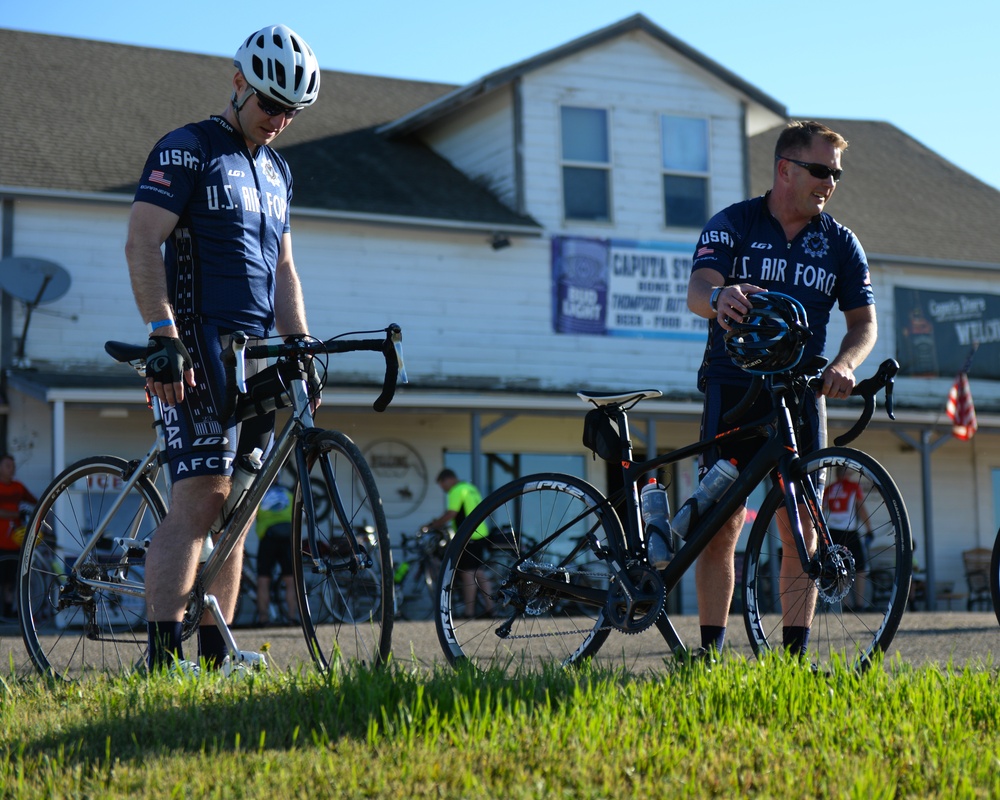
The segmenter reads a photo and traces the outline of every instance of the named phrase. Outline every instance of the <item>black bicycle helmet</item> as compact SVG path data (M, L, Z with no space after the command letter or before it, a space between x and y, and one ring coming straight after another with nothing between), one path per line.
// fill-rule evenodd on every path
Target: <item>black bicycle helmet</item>
M805 309L799 301L782 293L772 292L760 292L748 296L752 308L743 319L732 324L731 329L724 334L725 348L733 362L742 369L753 375L768 375L788 371L799 363L807 340L810 336Z

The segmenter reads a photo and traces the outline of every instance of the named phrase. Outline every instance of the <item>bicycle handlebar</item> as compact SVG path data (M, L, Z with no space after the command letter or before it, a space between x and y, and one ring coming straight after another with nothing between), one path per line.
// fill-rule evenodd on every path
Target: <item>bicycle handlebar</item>
M326 340L294 340L286 342L247 346L247 338L243 332L235 332L231 338L231 346L224 352L223 359L226 367L228 410L235 409L238 396L247 394L245 359L265 359L294 360L302 363L303 357L361 351L382 352L385 362L385 372L380 393L372 408L377 412L383 412L393 399L398 381L408 383L403 359L401 327L397 324L392 323L383 329L386 337L377 339L340 339L336 337Z
M884 388L886 397L886 411L889 418L895 420L893 393L894 379L899 370L899 363L893 359L886 359L879 367L874 375L859 382L853 387L851 395L863 397L865 403L860 417L849 431L835 438L834 443L839 446L845 445L857 438L867 427L874 413L877 393ZM755 375L747 393L740 403L723 416L723 421L727 423L742 416L755 402L765 382L764 376ZM809 389L821 390L823 385L821 375L813 375L808 377L804 374L793 376L793 380L804 379Z
M875 375L863 380L856 384L852 391L852 396L860 396L864 398L865 404L861 415L855 424L847 433L835 438L834 443L839 446L843 446L857 438L867 427L875 411L877 393L884 388L885 394L886 413L890 419L895 420L893 393L895 377L899 370L899 363L893 359L886 359L879 367ZM812 388L816 388L814 384L820 379L813 379L809 384Z

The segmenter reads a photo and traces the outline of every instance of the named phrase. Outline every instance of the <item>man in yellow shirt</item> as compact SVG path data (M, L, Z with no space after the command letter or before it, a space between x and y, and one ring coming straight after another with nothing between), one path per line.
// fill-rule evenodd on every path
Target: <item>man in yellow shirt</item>
M485 521L476 528L457 565L461 578L466 617L476 617L476 601L477 589L482 589L483 607L486 616L492 616L494 604L485 570L481 569L485 562L486 540L489 532ZM452 538L464 521L482 500L481 492L472 484L459 479L454 471L446 468L440 472L436 479L437 484L446 494L446 511L424 527L428 530L446 530Z

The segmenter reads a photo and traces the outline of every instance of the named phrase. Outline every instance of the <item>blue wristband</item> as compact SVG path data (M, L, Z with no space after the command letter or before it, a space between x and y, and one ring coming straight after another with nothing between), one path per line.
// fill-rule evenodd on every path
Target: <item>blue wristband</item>
M175 325L174 320L168 318L162 320L150 322L148 325L148 330L150 334L153 334L157 329Z

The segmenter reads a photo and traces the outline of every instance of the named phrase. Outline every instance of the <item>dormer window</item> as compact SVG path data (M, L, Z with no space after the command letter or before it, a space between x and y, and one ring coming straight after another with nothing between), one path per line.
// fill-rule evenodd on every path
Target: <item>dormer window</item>
M604 109L563 106L561 112L562 170L564 213L566 220L610 222L610 154L608 124L608 112Z
M669 228L686 228L701 229L709 218L709 128L707 119L693 117L661 115L662 174L665 225Z

